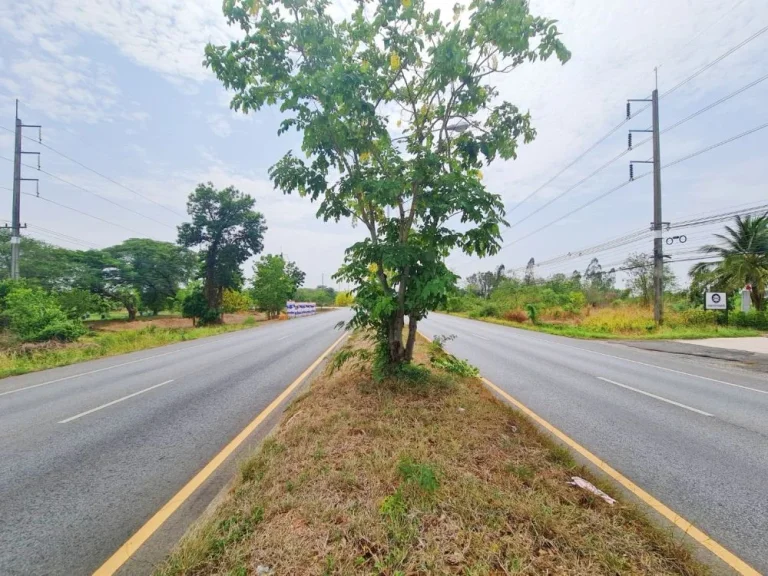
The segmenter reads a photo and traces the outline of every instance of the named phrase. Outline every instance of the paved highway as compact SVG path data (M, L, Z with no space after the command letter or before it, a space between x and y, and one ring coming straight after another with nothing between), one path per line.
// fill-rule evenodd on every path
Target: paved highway
M86 575L95 570L341 335L334 324L349 317L349 311L336 310L311 317L264 325L253 329L7 379L0 381L0 575Z
M757 570L768 574L768 378L741 370L731 370L669 354L634 349L615 343L575 340L433 313L418 326L426 336L455 334L457 338L446 345L447 350L479 367L483 375L730 550Z

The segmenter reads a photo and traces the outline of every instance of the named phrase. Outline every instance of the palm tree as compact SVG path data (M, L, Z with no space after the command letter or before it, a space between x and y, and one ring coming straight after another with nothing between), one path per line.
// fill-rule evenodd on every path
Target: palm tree
M768 212L758 217L746 216L736 216L734 226L725 226L726 234L718 234L714 236L721 241L721 245L706 245L700 250L704 253L720 257L721 261L712 263L700 262L691 269L690 274L711 273L714 284L733 289L741 288L746 284L752 284L751 299L755 308L760 311L764 310L766 282L768 278Z

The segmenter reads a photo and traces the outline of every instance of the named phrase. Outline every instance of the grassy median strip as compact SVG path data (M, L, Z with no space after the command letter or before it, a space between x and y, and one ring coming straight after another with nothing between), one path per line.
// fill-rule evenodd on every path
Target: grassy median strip
M545 438L524 416L495 399L477 378L457 376L453 371L466 374L468 368L420 339L415 360L432 368L420 380L372 382L369 368L348 365L315 381L308 393L295 401L287 410L281 425L253 456L244 461L234 487L216 509L192 530L158 572L157 576L224 574L389 574L703 574L707 572L672 535L653 526L632 506L620 501L612 506L590 492L567 484L573 475L587 479L615 497L615 490L592 479L588 472L575 465L568 451ZM350 346L366 346L359 337Z
M94 332L75 343L49 343L45 345L12 348L0 351L0 378L32 372L120 354L138 351L174 343L192 340L253 327L261 322L247 318L244 322L192 328L163 328L151 325L133 330Z

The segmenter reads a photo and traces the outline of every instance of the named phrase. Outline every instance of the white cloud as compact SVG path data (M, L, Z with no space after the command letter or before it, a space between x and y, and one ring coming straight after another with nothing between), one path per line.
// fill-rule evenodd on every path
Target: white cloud
M229 123L225 118L225 117L219 114L214 114L208 117L207 121L212 131L219 137L225 138L231 135L231 127Z

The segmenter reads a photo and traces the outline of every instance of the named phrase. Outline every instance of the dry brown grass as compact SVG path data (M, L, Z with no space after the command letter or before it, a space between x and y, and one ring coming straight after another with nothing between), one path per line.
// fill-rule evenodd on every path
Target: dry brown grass
M115 320L97 320L88 322L88 326L94 330L115 332L129 330L134 330L150 326L155 326L159 328L193 328L193 322L191 318L184 318L180 316L157 316L155 317L139 317L133 322L129 322L125 319ZM260 312L243 312L232 314L224 314L223 317L224 324L242 324L247 317L252 317L258 322L263 322L267 320L266 315Z
M707 571L669 534L651 526L634 508L621 502L612 507L591 494L566 484L571 475L591 476L575 466L568 451L546 440L522 415L499 402L476 379L456 379L440 372L418 386L376 384L366 375L349 367L317 379L309 392L289 406L282 424L254 456L242 463L240 477L226 499L207 520L192 532L157 573L164 576L183 574L256 574L259 566L270 567L275 575L324 574L579 574L703 574ZM427 364L426 343L420 341L416 360ZM609 485L601 488L616 495Z

